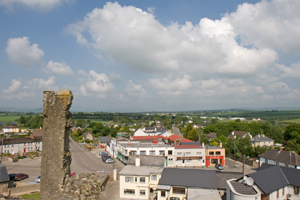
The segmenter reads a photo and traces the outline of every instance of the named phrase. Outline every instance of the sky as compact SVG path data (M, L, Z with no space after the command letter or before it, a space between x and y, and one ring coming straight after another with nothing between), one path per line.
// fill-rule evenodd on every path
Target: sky
M0 88L0 108L38 109L43 107L43 90L70 89L74 96L71 111L86 111L121 112L211 110L239 108L300 107L300 0L212 0L208 1L190 0L160 0L142 1L130 0L110 1L88 0L0 0L0 66L1 71Z

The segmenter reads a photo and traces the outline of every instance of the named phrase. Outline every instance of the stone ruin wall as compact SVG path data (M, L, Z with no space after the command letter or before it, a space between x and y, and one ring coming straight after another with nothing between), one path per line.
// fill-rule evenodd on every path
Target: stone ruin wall
M43 115L44 119L43 124L43 151L41 169L41 173L40 200L57 200L61 195L61 189L64 183L66 176L70 174L71 157L71 153L68 148L69 144L70 129L72 122L71 114L69 110L72 103L73 96L71 90L59 90L55 92L53 91L44 91L43 96Z

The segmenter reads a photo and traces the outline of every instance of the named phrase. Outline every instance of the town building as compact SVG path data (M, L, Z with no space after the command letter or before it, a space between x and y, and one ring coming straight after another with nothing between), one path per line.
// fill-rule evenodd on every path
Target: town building
M4 144L2 146L2 151L7 154L8 153L12 154L21 153L40 151L42 151L42 138L41 136L37 137L27 136L29 137L15 138L0 138L0 144Z
M16 133L20 132L20 130L19 126L15 125L5 125L2 127L2 131L4 134L11 133Z
M230 135L226 137L228 138L227 139L235 138L235 139L239 137L242 138L248 137L252 138L252 134L251 136L250 132L240 131L232 131Z
M281 147L279 150L275 149L270 150L264 153L259 155L259 164L260 166L264 163L282 166L285 166L293 168L300 169L300 155L292 151L284 151Z
M206 156L205 158L206 160L206 166L213 166L217 164L221 164L224 168L225 164L225 150L226 149L222 148L222 144L221 142L219 146L215 146L205 145L205 146L203 145L205 144L201 145L205 147Z
M274 140L268 137L263 134L259 134L250 139L250 143L251 142L253 147L258 147L256 146L265 147L269 147L274 146Z

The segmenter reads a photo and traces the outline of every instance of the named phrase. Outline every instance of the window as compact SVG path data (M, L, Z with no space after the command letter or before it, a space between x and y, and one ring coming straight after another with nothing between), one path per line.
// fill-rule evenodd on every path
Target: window
M182 156L182 152L177 152L177 156Z
M284 196L285 192L284 193L284 188L282 188L282 196Z
M140 183L145 183L145 177L140 177Z
M196 152L198 153L196 154L201 156L202 154L202 152Z
M164 155L165 151L159 151L159 155Z
M171 158L167 159L169 160L169 164L173 164L173 159Z
M131 155L136 155L136 151L131 151Z
M186 160L186 162L191 162L193 160Z
M277 190L276 195L278 199L279 197L279 190Z
M150 151L150 155L155 155L155 151Z
M129 153L127 152L129 151L125 150L125 154Z
M151 175L151 180L157 180L157 175Z
M140 151L140 155L146 155L146 151Z
M165 191L161 191L161 197L165 197L166 196L166 192Z
M125 182L133 182L133 177L125 177Z
M217 150L216 155L221 155L221 153L222 152L218 151Z
M145 190L140 190L140 195L142 196L146 195L145 192Z
M186 156L190 156L191 154L191 152L186 152L185 154Z
M135 190L133 189L124 189L124 194L131 195L135 195Z
M137 177L135 177L135 183L137 183Z
M173 151L172 153L172 150L169 150L168 153L168 155L172 155Z
M185 194L185 188L175 187L173 187L173 194Z
M299 188L295 186L294 187L294 194L298 194L299 192Z
M210 150L209 155L214 155L214 153L215 152L211 151Z

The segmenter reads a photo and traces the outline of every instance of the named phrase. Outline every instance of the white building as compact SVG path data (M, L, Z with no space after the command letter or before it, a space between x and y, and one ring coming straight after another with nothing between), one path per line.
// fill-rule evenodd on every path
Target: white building
M27 136L29 137L17 138L1 138L0 144L2 144L2 139L3 141L3 153L9 153L15 155L13 154L20 153L33 152L38 151L42 151L42 137L33 137Z
M168 167L187 166L205 166L205 148L204 148L199 145L174 145L174 155L167 156L167 161L166 166Z

